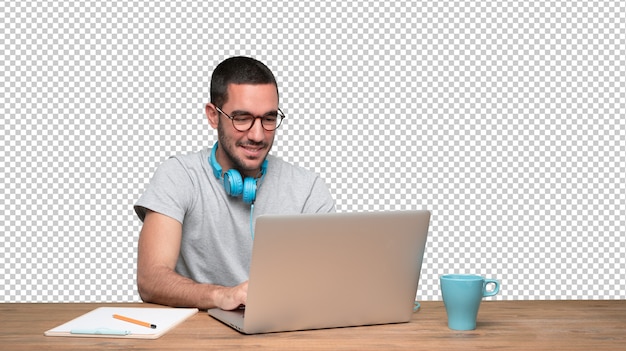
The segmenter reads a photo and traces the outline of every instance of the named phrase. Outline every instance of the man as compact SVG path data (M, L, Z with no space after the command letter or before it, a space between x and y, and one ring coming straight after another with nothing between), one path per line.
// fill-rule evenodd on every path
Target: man
M210 149L168 159L159 166L144 193L135 205L135 211L143 223L139 240L137 278L139 294L144 301L173 306L184 307L235 309L246 302L250 258L253 241L254 218L262 214L283 214L329 212L335 211L334 202L327 187L318 175L268 154L273 144L276 130L280 125L284 116L279 108L279 95L275 77L264 64L252 58L234 57L221 62L215 69L211 81L211 102L205 106L205 113L211 126L218 131L218 142Z

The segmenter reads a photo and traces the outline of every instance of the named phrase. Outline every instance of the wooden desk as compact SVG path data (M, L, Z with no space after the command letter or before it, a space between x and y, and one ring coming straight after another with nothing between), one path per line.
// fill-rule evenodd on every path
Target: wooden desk
M69 337L44 337L43 332L103 305L99 304L0 304L0 350L68 350L72 349L89 350L127 349L144 350L207 350L211 349L306 350L473 350L496 349L519 350L626 350L626 301L484 301L480 307L477 330L461 332L448 329L445 310L441 302L423 302L421 310L415 313L411 323L256 335L242 335L208 316L205 311L199 313L157 340L85 338ZM145 304L104 304L110 306L150 306Z

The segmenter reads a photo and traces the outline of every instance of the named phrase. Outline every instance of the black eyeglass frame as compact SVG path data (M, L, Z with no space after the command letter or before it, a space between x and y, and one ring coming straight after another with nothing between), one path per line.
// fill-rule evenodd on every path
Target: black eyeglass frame
M241 132L245 132L251 130L254 125L257 119L261 119L261 124L263 129L267 131L274 131L278 129L282 124L282 122L286 116L279 107L277 110L277 116L278 120L274 129L268 129L263 122L265 117L269 115L255 116L251 114L248 115L254 117L251 124L247 129L241 130L235 125L235 121L233 117L223 111L220 107L215 106L215 109L220 113L224 115L231 120L233 126L237 131Z

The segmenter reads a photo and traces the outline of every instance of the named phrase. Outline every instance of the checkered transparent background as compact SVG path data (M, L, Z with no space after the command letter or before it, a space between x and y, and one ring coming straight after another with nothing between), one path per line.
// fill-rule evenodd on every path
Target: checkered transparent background
M251 55L267 63L280 80L281 106L288 116L277 137L273 154L319 172L328 183L341 211L431 209L433 214L418 299L439 300L438 275L451 272L472 273L502 279L503 290L495 299L626 299L626 61L626 10L621 1L388 2L380 1L263 2L41 1L3 1L0 11L0 302L107 301L139 301L135 283L136 246L141 223L131 210L158 164L171 155L192 152L212 144L217 136L203 117L202 106L208 101L210 76L215 64L232 55Z

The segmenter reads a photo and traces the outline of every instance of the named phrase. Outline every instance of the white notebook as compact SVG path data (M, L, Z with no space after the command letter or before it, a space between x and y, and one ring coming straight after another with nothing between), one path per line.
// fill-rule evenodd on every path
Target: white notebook
M100 307L45 332L45 336L99 337L120 338L135 338L154 339L158 338L190 317L198 313L198 309L192 308L169 308L165 307L161 308L135 307ZM147 323L156 325L156 329L114 318L113 315L119 315Z

